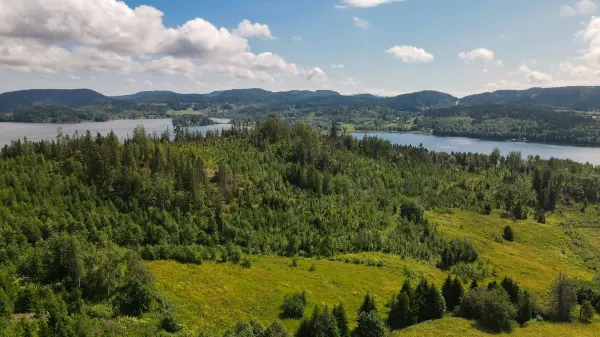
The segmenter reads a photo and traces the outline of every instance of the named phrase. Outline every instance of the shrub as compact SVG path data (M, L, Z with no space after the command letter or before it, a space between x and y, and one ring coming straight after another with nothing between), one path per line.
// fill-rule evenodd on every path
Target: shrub
M183 328L182 327L171 313L167 313L163 319L161 323L161 328L166 331L170 333L173 333L181 330Z
M244 258L241 264L241 267L248 269L250 269L252 266L252 262L250 258Z
M286 295L282 307L282 317L287 318L302 318L304 314L305 306L306 308L307 301L306 292L297 293L290 295Z
M495 332L510 332L513 328L512 322L516 314L516 311L512 304L508 295L504 289L496 288L484 294L483 301L483 305L481 314L477 321L482 327L489 329Z
M483 310L484 303L484 299L486 292L484 289L478 288L474 288L469 291L462 299L459 311L460 316L467 319L471 319L478 320Z
M312 272L316 271L316 265L313 263L309 269L310 272Z
M510 225L506 225L504 229L503 237L506 241L510 241L510 242L514 241L514 234L511 226Z
M585 300L583 303L580 310L580 316L579 318L581 322L590 323L594 315L595 310L594 309L590 302L590 301Z
M476 261L478 254L473 244L470 240L466 239L459 240L455 239L447 243L441 254L441 260L437 267L443 269L447 269L458 263L462 262L471 263Z

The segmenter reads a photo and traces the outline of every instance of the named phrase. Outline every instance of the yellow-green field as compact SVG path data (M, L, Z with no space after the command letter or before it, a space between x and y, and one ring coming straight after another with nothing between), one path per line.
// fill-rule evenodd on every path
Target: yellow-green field
M451 214L428 212L427 218L437 224L442 232L455 237L466 237L472 240L476 246L481 258L490 261L495 268L499 277L509 276L517 280L525 288L535 292L539 295L544 295L550 287L556 276L560 271L573 278L591 279L594 275L577 257L571 248L571 241L553 219L549 217L547 224L539 224L532 220L519 221L515 222L509 219L502 219L498 212L488 216L453 210ZM501 239L503 228L507 225L511 225L515 234L515 242L508 242Z
M197 115L201 114L201 111L196 111L192 109L194 108L188 108L187 110L183 110L179 111L171 110L167 111L168 115Z
M266 324L278 319L279 309L285 295L305 290L308 296L308 315L315 304L331 306L343 301L354 326L356 312L367 292L374 294L382 315L387 312L386 303L399 289L407 276L415 281L424 277L440 286L447 274L423 261L405 260L389 255L370 253L344 256L342 260L357 258L362 260L383 261L384 267L370 266L323 259L299 259L297 267L291 267L292 259L280 257L253 257L250 270L228 263L205 262L202 266L186 265L168 261L149 262L148 266L157 278L158 288L174 305L179 319L193 335L200 330L220 332L241 320L256 319ZM539 224L531 220L515 222L501 218L499 212L488 216L454 210L450 212L427 212L427 218L438 225L439 229L450 237L468 237L477 247L481 260L487 261L497 276L488 276L488 279L501 278L507 275L515 279L526 289L534 292L543 304L550 287L557 274L563 272L574 278L591 279L594 274L583 265L571 248L571 240L557 224L563 219L577 214L564 215L549 218L547 224ZM439 321L425 323L400 332L395 332L392 336L483 336L487 334L475 328L472 322L457 318L447 318ZM600 322L590 325L537 323L524 329L516 329L513 336L600 336ZM515 232L515 242L507 242L501 239L502 230L509 223ZM288 329L293 332L299 324L299 320L283 320ZM597 244L597 237L589 237L590 245ZM317 268L314 272L308 271L313 262Z
M524 328L516 328L511 334L491 334L477 329L472 321L459 318L446 318L439 320L427 322L410 327L404 330L393 332L389 337L439 337L443 336L454 337L479 337L500 336L523 337L596 337L600 335L600 325L597 321L591 324L572 323L562 324L558 324L543 322L536 322Z
M271 257L254 258L252 268L248 269L229 263L206 262L200 266L163 261L148 263L148 267L157 276L158 289L175 304L179 317L186 326L194 331L201 329L220 331L230 327L238 321L254 318L264 323L269 323L277 319L285 295L306 290L308 297L308 307L311 311L315 304L333 306L342 301L349 313L356 313L366 293L370 292L376 296L378 306L383 309L385 304L393 294L398 292L407 275L411 275L416 281L422 276L434 281L439 287L442 283L445 275L433 266L414 261L403 261L396 257L379 254L369 254L368 256L385 262L384 268L327 260L299 259L297 267L291 267L291 258ZM284 324L292 331L297 328L299 320L285 320ZM313 263L317 266L315 272L308 271ZM353 323L355 318L351 315L350 319Z

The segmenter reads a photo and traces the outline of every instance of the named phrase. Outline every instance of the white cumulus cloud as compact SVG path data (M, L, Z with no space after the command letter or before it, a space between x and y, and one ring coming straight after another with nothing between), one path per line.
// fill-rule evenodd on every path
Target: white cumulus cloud
M426 63L434 61L434 56L423 49L412 46L401 45L403 46L395 46L385 51L385 53L389 54L396 58L401 59L403 62L408 63L424 62Z
M365 20L358 17L354 17L353 19L355 26L360 27L358 28L366 29L370 28L370 26L369 22Z
M534 70L525 65L523 65L519 67L519 73L523 74L527 80L528 82L536 84L544 84L548 83L552 81L552 76L546 73L541 72L537 71Z
M478 61L490 62L495 60L495 56L494 52L488 49L484 48L479 48L466 52L462 52L457 56L466 63L474 62L480 60Z
M268 25L264 24L256 23L251 23L248 19L244 19L233 32L235 34L239 36L247 38L252 37L257 37L269 40L273 40L276 38L272 34Z
M576 15L590 15L597 11L598 6L594 0L581 0L576 3L572 5L563 5L560 10L559 14L564 17L572 17Z
M314 79L315 78L320 78L325 77L325 73L321 68L317 67L314 68L308 71L308 76L306 77L310 80Z
M123 74L150 71L163 75L196 77L210 71L249 78L268 79L283 75L304 76L309 70L301 69L276 54L268 53L255 54L250 51L248 38L255 37L267 39L275 39L267 25L244 20L233 30L218 27L201 18L192 19L177 27L166 27L163 22L163 13L155 7L144 5L132 8L122 1L112 0L0 0L0 67L13 71L53 74L64 71L86 70L100 72L115 72Z

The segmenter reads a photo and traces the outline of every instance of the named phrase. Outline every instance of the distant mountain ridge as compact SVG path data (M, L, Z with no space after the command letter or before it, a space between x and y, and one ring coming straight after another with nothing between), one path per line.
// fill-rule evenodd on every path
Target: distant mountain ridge
M31 89L4 93L0 95L0 111L4 111L14 109L21 107L39 104L47 104L64 105L73 108L77 108L97 103L110 101L114 100L95 91L88 89Z
M468 96L461 99L459 104L470 105L497 104L505 104L534 105L555 108L562 108L580 110L600 109L600 87L582 86L574 86L570 87L540 88L533 88L525 90L502 90Z
M323 90L312 91L300 90L273 92L262 89L237 89L213 92L206 94L183 94L170 91L144 91L129 95L109 97L89 89L38 89L17 91L0 94L0 112L38 104L57 104L75 108L116 100L140 103L199 103L263 104L276 104L300 108L383 104L398 110L418 111L430 108L445 107L457 105L478 105L501 104L529 105L578 110L600 110L600 87L581 87L533 88L525 90L502 90L466 96L460 99L452 95L436 91L423 91L399 95L394 97L382 97L369 94L343 95L335 91Z

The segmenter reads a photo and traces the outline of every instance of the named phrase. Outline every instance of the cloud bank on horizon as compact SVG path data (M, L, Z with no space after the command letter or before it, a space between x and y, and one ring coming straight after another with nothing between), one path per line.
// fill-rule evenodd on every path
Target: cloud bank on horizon
M131 1L105 0L0 0L0 77L10 80L0 82L0 91L39 87L90 87L110 95L141 90L160 89L188 92L204 92L235 87L260 87L271 90L310 89L329 89L347 93L368 92L379 95L428 89L442 90L457 95L500 89L519 89L535 86L600 85L600 18L595 17L598 7L594 0L555 1L542 16L564 25L564 38L553 43L565 51L558 60L523 44L518 36L512 38L522 45L513 47L502 31L497 31L498 41L490 41L489 36L477 36L476 28L487 29L488 24L463 30L460 22L440 30L429 16L436 15L439 22L445 18L432 7L415 0L335 0L333 10L321 1L307 0L311 7L304 14L285 9L285 4L279 6L283 16L297 17L298 21L263 14L266 4L256 1L227 0L239 5L237 22L223 19L211 0L189 13L206 12L206 17L186 17L176 13L191 5L158 0L161 8ZM535 37L549 47L554 35L542 33ZM413 27L413 31L392 28L404 24ZM229 21L228 28L212 22ZM478 3L482 10L488 5ZM490 30L496 26L490 21Z

